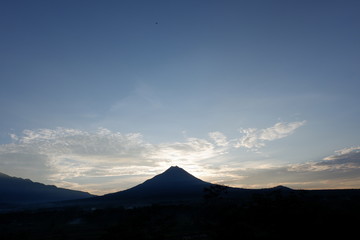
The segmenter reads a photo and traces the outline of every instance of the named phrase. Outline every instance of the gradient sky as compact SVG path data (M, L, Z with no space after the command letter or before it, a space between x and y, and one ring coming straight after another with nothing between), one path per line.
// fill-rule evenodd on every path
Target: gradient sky
M316 0L230 1L226 0L110 1L73 0L35 1L3 0L0 4L0 172L41 182L100 194L122 190L135 185L163 171L172 165L178 165L203 180L241 187L271 187L281 184L295 188L360 188L360 182L360 1L342 0Z

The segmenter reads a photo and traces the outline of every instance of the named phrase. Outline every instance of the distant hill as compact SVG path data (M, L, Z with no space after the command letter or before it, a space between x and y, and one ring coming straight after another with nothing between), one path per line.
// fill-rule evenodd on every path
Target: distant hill
M61 188L55 186L49 185L45 185L40 183L34 182L28 179L24 179L15 177L12 177L2 173L0 173L0 204L4 206L7 205L25 204L34 203L42 203L68 200L89 198L94 196L86 192L77 191Z

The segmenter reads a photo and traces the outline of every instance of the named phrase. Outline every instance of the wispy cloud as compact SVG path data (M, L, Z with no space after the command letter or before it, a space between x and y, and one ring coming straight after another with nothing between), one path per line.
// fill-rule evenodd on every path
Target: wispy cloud
M225 152L225 149L217 146L205 139L193 138L189 138L184 142L164 143L154 146L154 150L150 154L151 158L156 159L167 161L171 160L175 162L178 161L200 161L212 158L222 154Z
M210 131L209 136L216 144L217 145L222 147L226 147L230 144L229 143L226 136L223 133L219 132L211 132Z
M263 129L250 128L244 129L239 130L243 135L243 137L239 138L237 142L233 145L238 148L242 147L250 149L257 149L265 146L265 141L271 141L283 138L293 134L296 129L304 125L307 121L303 121L299 122L289 122L291 123L280 122L271 127Z

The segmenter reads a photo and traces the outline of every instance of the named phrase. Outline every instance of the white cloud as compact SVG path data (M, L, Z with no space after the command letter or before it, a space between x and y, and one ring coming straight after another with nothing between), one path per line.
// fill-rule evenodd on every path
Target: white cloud
M237 149L238 148L242 147L250 149L253 148L259 148L264 146L265 144L261 141L259 139L259 130L258 130L255 128L249 128L247 129L241 129L240 132L245 135L244 136L238 139L236 144L234 145Z
M271 141L283 138L293 134L296 129L304 125L307 121L303 121L299 122L292 122L288 123L280 122L271 127L263 129L250 128L244 129L239 130L244 136L238 139L234 146L238 148L242 147L250 149L257 149L265 146L265 141Z
M167 161L172 161L170 162L177 163L196 162L216 157L225 153L226 149L213 144L205 139L193 138L187 138L186 142L165 143L155 146L154 151L150 154L151 158L156 159Z
M142 139L141 134L136 133L132 133L124 135L118 132L114 133L106 129L101 128L96 132L92 133L73 129L56 128L58 129L42 129L34 131L32 130L24 130L24 135L20 137L17 143L17 147L20 147L50 156L78 156L94 158L100 156L103 158L111 158L116 157L119 162L123 157L127 157L135 158L141 156L148 146Z
M261 130L259 135L259 139L262 140L270 141L283 138L293 134L296 129L304 125L306 121L303 121L299 122L294 122L288 123L280 122L275 124L274 126Z
M211 132L210 131L209 136L216 144L217 145L223 147L229 146L228 145L229 143L226 136L222 133L217 131L215 132Z

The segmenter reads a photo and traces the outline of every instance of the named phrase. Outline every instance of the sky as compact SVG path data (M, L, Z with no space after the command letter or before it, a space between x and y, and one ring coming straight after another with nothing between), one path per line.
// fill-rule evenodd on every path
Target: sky
M58 0L48 1L2 0L0 7L0 172L10 175L48 184L100 194L123 190L136 185L175 165L206 181L237 187L259 188L283 185L298 189L343 188L360 188L360 14L360 2L356 0L247 0L204 0L130 1Z

